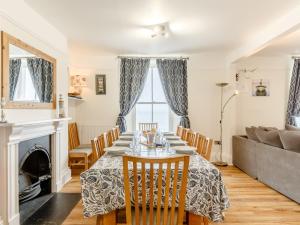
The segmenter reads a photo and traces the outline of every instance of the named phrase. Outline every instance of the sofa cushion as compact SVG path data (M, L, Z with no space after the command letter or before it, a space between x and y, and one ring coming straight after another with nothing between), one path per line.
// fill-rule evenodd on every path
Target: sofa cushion
M284 148L284 149L293 151L298 152L300 153L300 131L293 131L285 130L283 131L279 131L279 135Z
M258 128L254 127L246 127L246 132L248 139L253 140L259 142L259 140L255 132L255 130Z
M300 131L300 128L298 127L297 127L290 125L286 125L285 128L286 130L291 131Z
M266 131L262 129L256 129L256 131L255 132L260 142L273 146L280 148L283 148L283 146L280 139L279 134L279 130L276 130Z

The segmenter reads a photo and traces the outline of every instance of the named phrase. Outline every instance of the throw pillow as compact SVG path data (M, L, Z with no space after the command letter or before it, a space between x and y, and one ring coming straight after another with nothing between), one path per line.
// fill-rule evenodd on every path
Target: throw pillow
M254 127L246 127L246 132L248 139L253 140L259 142L259 140L255 132L255 130L258 128Z
M282 130L284 131L279 131L280 138L282 142L284 149L293 151L298 152L300 153L300 131L294 131Z
M260 126L258 128L266 131L279 130L275 127L268 127Z
M279 135L279 131L277 130L266 131L262 129L256 129L256 134L260 142L273 146L280 148L283 148L283 146L280 139Z
M287 124L285 127L286 130L291 131L300 131L300 128L298 127L297 127L290 125Z

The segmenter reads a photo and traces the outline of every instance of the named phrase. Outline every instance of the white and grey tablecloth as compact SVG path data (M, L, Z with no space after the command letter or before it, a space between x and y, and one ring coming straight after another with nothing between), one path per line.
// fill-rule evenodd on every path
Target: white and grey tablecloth
M81 181L84 216L89 217L99 214L106 214L114 210L125 208L125 200L123 180L123 171L122 156L113 156L106 153L88 170L82 173L80 177ZM225 186L220 172L216 167L196 153L195 155L190 156L189 172L186 199L185 210L197 215L207 216L212 222L219 222L223 220L223 211L229 207L229 201Z

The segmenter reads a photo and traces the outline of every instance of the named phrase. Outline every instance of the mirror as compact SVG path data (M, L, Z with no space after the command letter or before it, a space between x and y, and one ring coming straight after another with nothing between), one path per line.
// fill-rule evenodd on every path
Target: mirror
M6 108L55 108L55 86L56 64L56 60L42 52L9 35L6 33L2 32L2 63L3 67L2 86L2 95L6 101Z

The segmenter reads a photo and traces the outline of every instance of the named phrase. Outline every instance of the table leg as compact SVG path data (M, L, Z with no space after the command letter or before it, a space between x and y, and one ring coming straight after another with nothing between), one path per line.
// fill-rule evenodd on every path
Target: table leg
M197 215L191 213L187 213L187 217L188 225L207 225L209 224L209 220L205 217Z
M97 218L97 225L116 225L116 212L115 210L107 214L103 215L98 215Z

